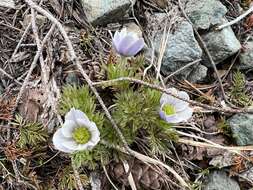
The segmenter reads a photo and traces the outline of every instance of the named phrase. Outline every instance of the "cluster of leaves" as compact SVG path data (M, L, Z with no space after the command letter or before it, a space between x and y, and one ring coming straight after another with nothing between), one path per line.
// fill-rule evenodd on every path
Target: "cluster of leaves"
M46 129L42 126L42 124L35 122L28 122L23 119L20 115L16 115L15 121L11 124L18 126L20 130L20 134L19 139L17 143L17 146L21 148L35 148L41 145L41 143L46 143L48 139L48 133Z
M138 144L138 136L144 135L146 137L141 139L146 141L146 143L151 152L155 154L166 154L168 151L169 140L176 140L178 136L171 126L159 117L159 108L161 93L155 90L150 89L133 85L127 82L114 84L112 88L116 92L110 110L114 119L127 141L129 145ZM60 113L63 115L67 113L73 107L82 111L88 116L90 120L94 121L97 125L100 131L101 139L107 143L99 143L94 149L87 151L81 151L72 155L72 160L75 166L78 167L82 165L86 166L90 169L95 169L99 164L106 165L110 160L119 158L120 153L115 150L108 147L108 143L112 146L123 146L121 140L112 125L96 107L96 99L90 92L87 86L78 87L74 86L66 86L63 90L62 97L60 101ZM141 57L134 60L136 61L123 59L119 63L106 65L107 79L114 79L125 76L132 76L136 78L139 76L139 70L143 64L143 60Z
M218 122L217 127L221 132L227 136L229 136L230 138L231 134L231 129L228 123L225 119L225 118L222 117L220 121Z
M58 189L66 189L70 190L79 189L76 186L75 178L73 170L71 167L66 167L61 173L60 180L58 185ZM88 176L84 174L80 174L80 180L83 186L86 187L89 185L89 178Z
M238 70L238 71L235 72L233 76L233 84L230 93L230 95L232 102L239 106L248 106L252 104L252 100L249 95L246 89L245 83L246 85L245 75Z
M59 105L60 112L63 116L64 115L72 108L78 109L84 112L90 120L94 121L99 128L101 128L103 124L104 118L103 114L95 111L96 110L95 97L90 93L89 88L88 86L81 86L81 87L66 85L63 89L62 97L61 97Z
M108 63L103 65L104 71L105 69L107 79L110 80L117 79L121 77L132 77L139 78L138 73L138 72L143 66L144 61L144 57L142 56L140 56L135 59L129 60L128 60L125 58L123 58L118 61L114 59L109 59ZM125 89L129 87L129 82L125 81L121 81L123 82L119 82L113 86L115 87L113 88L124 89Z

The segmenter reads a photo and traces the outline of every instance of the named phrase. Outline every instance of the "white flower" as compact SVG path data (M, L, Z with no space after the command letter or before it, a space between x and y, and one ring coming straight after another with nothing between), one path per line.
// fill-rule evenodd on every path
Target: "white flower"
M159 110L160 117L169 123L178 123L184 121L186 121L192 117L193 111L193 110L186 101L181 100L165 93L163 93L160 100L160 112ZM188 94L187 93L183 91L179 91L174 88L170 88L166 91L183 99L188 100L190 99Z
M122 28L121 32L116 31L113 38L113 45L118 54L128 57L136 55L144 46L145 44L144 39L139 37L138 36L136 33L132 32L128 32L126 28Z
M53 136L53 143L56 149L60 150L60 151L68 153L72 153L76 151L91 149L100 141L100 133L95 123L89 120L85 113L79 110L73 108L66 114L65 119L65 121L62 127L57 130Z

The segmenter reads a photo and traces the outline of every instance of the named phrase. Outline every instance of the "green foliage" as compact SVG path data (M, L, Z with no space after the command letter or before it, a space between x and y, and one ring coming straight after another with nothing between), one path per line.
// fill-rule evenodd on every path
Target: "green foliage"
M75 177L72 169L70 168L72 167L68 167L66 168L62 171L62 175L60 177L60 181L58 185L58 189L63 189L61 190L65 189L72 190L77 189L79 188L75 185L77 184L75 181ZM80 175L80 179L82 183L82 184L84 187L89 185L90 181L89 183L89 178L88 176L84 174L80 174L79 177Z
M72 108L78 109L82 111L86 114L89 119L96 123L96 125L100 128L102 127L104 118L103 114L95 112L96 106L95 101L95 97L90 93L89 88L90 87L86 86L79 87L67 85L67 86L63 88L63 92L60 101L59 106L61 115L65 115Z
M230 137L231 137L231 133L232 135L231 130L231 129L229 125L225 119L225 118L222 117L220 121L218 122L217 127L221 132L222 130L222 133Z
M104 146L99 144L94 149L90 150L80 151L75 153L71 155L73 164L78 168L82 166L85 166L92 170L94 170L97 166L98 168L98 163L105 162L103 163L108 163L110 160L111 156L110 151L111 153L111 150Z
M128 58L122 58L118 61L115 63L108 63L107 65L103 65L104 68L107 74L107 79L110 80L116 79L122 77L133 77L138 78L138 71L144 63L144 57L142 56L140 56L135 59L129 60L126 59ZM114 85L114 88L124 89L129 87L129 82L127 81L121 81L123 82L118 82L118 83Z
M165 153L168 148L168 140L177 140L177 135L174 130L172 130L169 124L164 121L160 119L158 112L159 106L159 101L162 94L158 91L147 88L140 88L139 90L135 90L130 88L116 94L115 105L112 115L118 125L123 133L124 136L129 144L132 144L135 140L140 130L145 130L147 133L147 137L151 150L155 154L160 154ZM110 125L110 123L107 123L106 126L105 136L108 141L113 144L118 145L122 145L122 144L115 131Z
M230 96L233 103L240 106L248 106L252 104L252 101L250 97L247 92L245 84L246 84L246 82L244 74L242 73L239 70L235 72L233 76L233 85L230 92Z
M17 144L20 148L24 148L31 147L35 148L42 144L43 143L47 142L48 137L48 133L46 129L39 123L34 123L26 122L20 115L16 115L15 121L11 124L18 126L20 130L20 136L18 141Z
M158 120L158 123L155 124L155 127L150 128L148 132L149 132L148 139L149 144L151 152L154 154L165 155L168 153L169 145L170 145L169 141L171 140L173 141L177 141L178 137L176 131L171 128L171 125L170 125L166 122L162 120Z

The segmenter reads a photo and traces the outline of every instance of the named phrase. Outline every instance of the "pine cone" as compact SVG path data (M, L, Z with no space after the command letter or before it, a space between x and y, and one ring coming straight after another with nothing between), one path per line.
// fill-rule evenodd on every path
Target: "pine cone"
M163 170L159 170L159 174L156 170L154 170L152 166L147 165L140 161L134 159L129 162L130 170L133 176L137 189L141 189L158 190L162 189L162 188L165 184L165 180L162 175L166 175L164 171ZM113 163L110 165L110 169L109 171L113 179L118 182L125 185L125 186L129 186L128 177L128 173L125 172L123 164L119 162L120 163Z

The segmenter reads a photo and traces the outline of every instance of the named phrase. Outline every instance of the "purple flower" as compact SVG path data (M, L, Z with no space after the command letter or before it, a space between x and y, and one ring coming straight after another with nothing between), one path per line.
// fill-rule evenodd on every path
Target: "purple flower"
M122 32L115 31L117 32L115 33L112 41L113 41L113 45L118 54L122 55L127 57L134 56L144 47L145 43L143 38L139 38L136 33L127 31L126 28L124 28L120 31Z
M160 112L159 110L160 117L169 123L178 123L184 121L186 121L191 118L193 113L193 110L190 106L189 108L189 103L174 97L170 95L164 93L161 97L160 102ZM174 88L169 88L167 91L172 94L186 100L188 100L190 99L188 94L187 93L183 91L179 91Z

